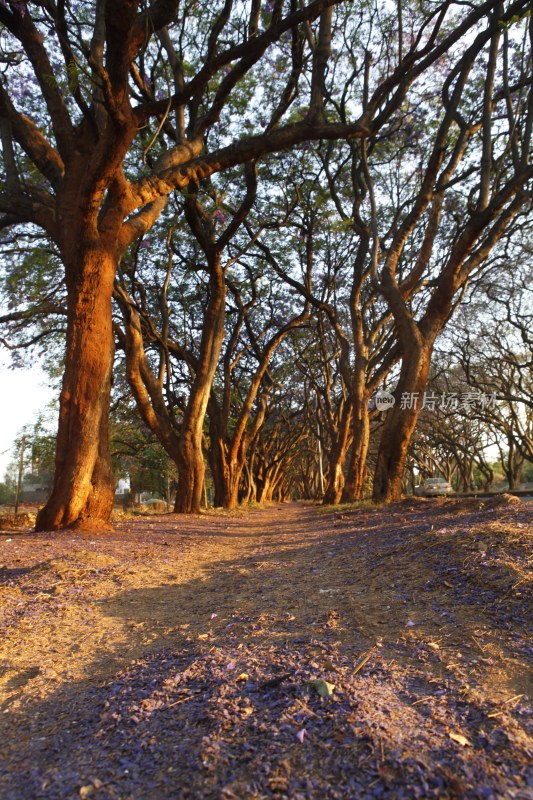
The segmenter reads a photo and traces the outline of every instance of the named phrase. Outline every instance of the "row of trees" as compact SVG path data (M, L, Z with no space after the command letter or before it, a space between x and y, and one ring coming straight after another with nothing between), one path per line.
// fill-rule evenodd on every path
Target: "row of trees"
M486 490L504 480L511 489L533 478L532 444L533 420L531 370L533 307L527 247L513 251L517 261L511 265L509 253L502 253L469 288L453 326L434 354L431 373L415 433L410 443L404 482L408 491L424 476L443 474L460 491L469 491L474 484ZM335 342L322 339L323 328L308 321L290 333L270 362L269 393L258 432L249 440L237 497L241 501L293 496L317 499L324 497L328 460L333 458L335 398L333 388L338 385ZM134 399L124 375L125 367L119 352L115 377L111 446L115 477L129 477L132 498L146 490L166 499L175 494L177 466L135 411ZM22 454L26 482L50 488L53 475L54 437L42 420L20 432L15 449L15 459L3 501L14 501ZM378 413L374 407L370 414L370 444L363 487L368 497L385 413ZM216 492L217 462L212 456L208 407L203 444L210 468L202 496L224 506L224 494ZM246 373L233 368L230 382L234 397L247 385ZM188 324L191 333L195 313L190 299L182 310L181 319L191 312ZM236 421L240 407L234 399L228 417L228 430ZM181 378L180 391L184 399L190 388L191 376ZM217 376L212 392L217 412L221 373ZM275 293L277 307L284 287L280 281ZM242 341L243 352L251 346L245 331ZM265 311L270 300L265 295L259 306ZM397 378L397 370L389 375L390 389ZM342 498L352 499L346 482ZM352 450L348 447L347 466L352 462ZM174 428L178 436L179 420ZM256 367L254 354L251 369Z
M113 502L109 417L112 382L116 404L131 394L142 421L177 466L177 512L197 511L200 505L207 453L217 503L232 508L241 496L256 496L324 488L325 502L360 498L365 486L373 418L370 399L377 388L393 380L397 398L427 391L435 343L466 294L479 287L495 260L514 254L531 205L533 102L530 19L528 2L425 3L409 9L371 1L358 7L332 0L225 3L219 10L204 2L97 2L93 5L47 1L30 5L10 2L0 7L2 76L0 108L4 185L0 198L6 254L4 283L12 306L4 317L10 346L66 339L53 491L36 524L39 529L106 524ZM374 498L391 501L401 494L411 440L421 408L397 404L381 418L373 481ZM460 366L471 383L479 373L465 361Z
M468 491L473 483L486 489L505 478L511 489L532 478L531 335L533 317L526 248L514 249L514 263L505 251L470 286L452 328L435 351L426 396L409 449L404 482L406 487L433 473L444 475L459 490ZM335 457L336 412L342 413L343 397L335 391L341 388L335 339L324 337L324 326L311 317L287 334L269 363L268 391L256 434L249 437L236 500L259 500L292 496L318 499L325 495L328 462ZM135 412L134 398L125 376L125 358L119 349L116 361L111 446L115 477L129 476L133 497L143 489L166 498L175 494L176 464ZM234 360L228 383L231 398L226 429L232 431L259 359L250 347L257 339L241 326L240 351L230 346L224 363ZM32 468L38 486L46 485L52 473L53 445L41 424L35 429L22 431L26 443L25 468ZM203 449L210 467L207 482L210 498L218 505L225 505L224 492L217 492L217 459L212 457L210 415L212 406L216 414L223 399L223 364L219 364L203 433ZM266 312L283 306L283 280L274 287L275 277L254 289L262 330L273 322ZM370 444L362 489L368 495L385 414L370 408ZM179 437L181 413L194 373L175 372L175 435ZM186 323L180 335L183 342L198 339L194 331L195 318L201 319L201 311L189 295L178 316ZM17 322L11 325L12 341L28 331ZM226 327L232 330L230 321L238 309L228 307ZM388 377L388 388L394 388L398 367ZM342 499L353 499L346 480ZM346 476L353 456L349 438ZM142 323L146 336L155 323ZM13 466L13 497L18 463Z

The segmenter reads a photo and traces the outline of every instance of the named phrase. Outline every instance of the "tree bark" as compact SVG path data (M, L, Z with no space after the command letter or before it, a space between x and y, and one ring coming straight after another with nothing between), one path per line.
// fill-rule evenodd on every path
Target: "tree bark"
M370 423L366 395L363 404L354 409L354 420L352 424L353 435L350 455L342 498L342 502L354 502L360 500L363 494L366 474L366 467L370 436Z
M329 456L327 485L323 500L323 505L335 505L339 503L341 499L344 486L344 475L343 471L349 443L351 415L351 410L350 403L347 402L339 423L334 440L332 444Z
M240 482L244 465L244 461L236 460L228 463L227 468L227 478L224 493L224 499L223 504L226 509L235 509L239 503L239 490Z
M116 265L115 256L96 244L80 248L77 264L67 271L68 310L66 344L66 361L61 393L54 482L50 499L37 515L36 530L56 530L62 528L107 528L113 505L114 491L109 441L109 407L114 348L111 311L111 298Z
M507 464L503 463L503 467L508 483L509 490L516 490L520 484L523 467L523 459L520 453L516 447L511 436L509 436L508 439L509 451L507 459Z
M205 466L201 443L201 430L199 436L194 428L181 435L175 460L178 470L177 488L174 507L174 513L200 513L205 472Z
M210 412L209 417L210 443L208 454L209 463L213 480L214 491L213 504L215 508L223 507L225 494L225 464L223 435L219 431L219 420L214 412Z
M244 465L244 455L241 449L237 448L235 453L228 453L229 448L234 444L232 440L227 445L226 440L227 434L225 421L221 418L219 406L212 400L209 416L210 436L210 445L208 454L214 485L214 507L223 507L232 510L238 506L240 481Z
M253 461L253 456L249 461L245 463L245 469L246 491L244 499L244 502L248 504L255 503L258 497L258 485L256 481L255 471Z
M432 347L428 345L424 346L420 344L413 347L408 357L404 358L397 388L395 392L396 403L390 411L384 412L386 416L379 446L373 486L373 499L377 502L390 502L400 500L402 495L403 478L408 448L418 417L424 391L427 384ZM418 395L418 403L412 408L401 408L401 398L404 393Z
M174 512L179 513L200 513L201 505L205 468L202 446L202 441L205 416L212 385L222 346L224 333L226 289L223 271L220 265L219 255L214 253L209 286L210 294L203 325L199 359L182 426L178 451L178 481Z

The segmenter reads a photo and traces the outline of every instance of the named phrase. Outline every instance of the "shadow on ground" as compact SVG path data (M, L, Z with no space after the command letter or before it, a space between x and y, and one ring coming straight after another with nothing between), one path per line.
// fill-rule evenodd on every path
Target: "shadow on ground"
M44 678L33 665L8 680L5 689L19 692L0 720L5 742L0 790L4 799L93 797L112 798L242 798L467 797L471 798L528 797L532 778L526 773L530 752L525 727L528 684L525 580L527 515L523 509L488 515L472 504L461 514L453 504L437 503L328 514L295 506L236 518L209 520L212 530L203 532L201 518L189 541L179 541L167 518L141 537L125 528L86 556L80 580L105 581L106 591L91 601L89 625L110 625L124 634L88 652L84 679L65 680L43 700L27 690ZM129 570L142 577L149 556L157 562L158 586L123 588ZM44 590L28 570L18 590Z

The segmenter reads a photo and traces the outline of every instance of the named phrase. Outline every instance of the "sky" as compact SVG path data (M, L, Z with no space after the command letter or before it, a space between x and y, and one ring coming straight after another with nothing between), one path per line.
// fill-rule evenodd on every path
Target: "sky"
M49 379L37 362L33 369L9 369L10 357L4 350L0 350L0 481L3 480L6 467L13 458L12 445L20 429L26 424L31 423L36 419L38 412L45 409L47 405L54 399L54 394L48 385Z

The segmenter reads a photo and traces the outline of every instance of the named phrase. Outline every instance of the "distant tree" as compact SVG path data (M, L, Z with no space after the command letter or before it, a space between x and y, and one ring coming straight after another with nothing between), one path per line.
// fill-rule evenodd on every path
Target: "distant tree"
M14 479L6 471L3 481L0 482L0 505L6 505L14 503L16 495L16 485Z
M51 422L49 413L41 412L35 422L27 424L19 430L14 440L11 451L12 459L6 471L1 496L5 498L2 502L9 502L18 503L22 502L26 484L37 484L41 490L49 491L53 480L53 475L55 455L55 436L51 431Z
M170 503L175 492L176 480L177 475L174 464L156 438L144 424L136 412L132 398L127 391L113 404L111 416L111 455L115 480L122 479L128 480L130 488L128 499L134 502L142 492L148 492L164 499Z
M343 495L346 500L359 499L363 490L370 437L370 397L387 375L396 359L390 313L373 283L370 254L371 234L361 215L367 192L361 160L361 147L354 145L319 147L313 160L308 153L304 163L291 176L300 200L284 227L283 238L273 233L267 241L259 240L257 246L265 261L289 286L303 297L314 311L313 335L316 341L315 347L305 341L299 367L308 373L317 401L317 415L327 436L323 441L327 462L324 504L338 503ZM345 463L349 450L351 454L345 478Z
M482 483L485 490L489 489L494 478L494 474L487 457L487 450L496 444L491 432L480 417L481 403L472 399L472 405L467 407L460 405L461 390L452 382L436 382L430 379L426 393L430 397L437 396L435 408L422 410L419 416L416 429L409 446L409 461L411 465L416 465L419 473L422 477L441 476L451 482L457 491L469 492L476 477ZM458 400L457 409L446 405L454 395Z
M500 461L510 489L516 489L520 482L522 470L527 461L533 461L533 291L532 287L533 267L531 250L525 238L520 244L502 250L493 261L491 269L477 281L469 300L452 331L455 356L464 385L493 399L477 412L477 417L491 434L500 452Z
M533 456L533 386L532 382L533 326L533 293L531 287L531 257L525 236L520 240L512 239L497 247L478 275L473 277L445 336L434 353L426 395L436 400L424 402L409 450L409 456L423 474L432 474L434 470L455 482L457 489L468 491L473 481L489 490L495 476L495 468L506 476L509 488L517 488L523 467ZM495 451L500 453L499 464L494 464Z
M251 447L259 435L267 418L271 398L276 396L276 388L286 370L286 365L276 364L275 355L285 339L305 323L309 315L308 303L299 299L295 301L283 285L265 273L263 265L258 265L252 253L240 259L240 275L235 275L229 283L230 307L227 326L228 332L208 404L209 430L209 446L208 453L215 491L215 504L233 509L238 503L240 485Z

